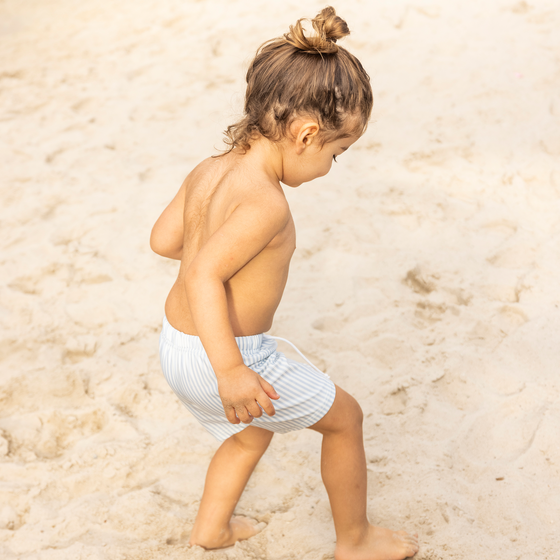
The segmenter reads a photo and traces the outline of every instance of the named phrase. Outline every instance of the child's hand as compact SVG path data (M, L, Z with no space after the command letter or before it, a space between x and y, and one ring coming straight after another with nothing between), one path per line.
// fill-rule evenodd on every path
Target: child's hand
M253 418L261 417L263 409L270 416L275 415L275 409L270 399L278 400L279 396L271 385L254 371L244 365L242 365L230 371L226 375L218 376L218 390L228 421L233 424L238 424L242 422L247 424L252 422Z

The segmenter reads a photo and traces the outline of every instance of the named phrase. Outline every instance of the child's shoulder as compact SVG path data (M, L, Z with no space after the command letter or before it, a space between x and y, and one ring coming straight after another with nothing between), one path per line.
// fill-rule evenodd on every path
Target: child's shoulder
M220 157L209 157L199 163L188 175L184 184L188 188L201 188L209 198L219 198L233 209L240 206L264 210L269 214L277 214L288 216L290 211L288 202L280 184L270 179L266 174L258 172L237 158L231 157L227 154Z

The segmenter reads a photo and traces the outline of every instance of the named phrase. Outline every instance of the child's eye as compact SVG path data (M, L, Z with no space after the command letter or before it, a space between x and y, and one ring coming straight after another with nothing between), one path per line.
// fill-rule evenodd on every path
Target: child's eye
M337 155L333 155L333 159L335 163L337 163L336 156Z

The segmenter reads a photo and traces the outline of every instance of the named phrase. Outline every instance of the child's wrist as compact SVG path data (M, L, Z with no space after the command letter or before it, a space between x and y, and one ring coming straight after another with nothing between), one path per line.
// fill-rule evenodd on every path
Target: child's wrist
M247 368L243 362L239 362L241 363L233 364L223 367L218 367L214 368L215 374L218 380L223 379L230 379L243 373Z

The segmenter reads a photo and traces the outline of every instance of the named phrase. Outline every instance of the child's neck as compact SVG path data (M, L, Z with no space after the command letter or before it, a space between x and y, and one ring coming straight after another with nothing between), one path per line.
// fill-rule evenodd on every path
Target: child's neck
M280 145L269 140L261 136L261 137L255 140L251 143L251 147L242 157L245 163L250 165L256 171L260 171L269 177L271 181L281 189L280 182L283 176L283 151Z

